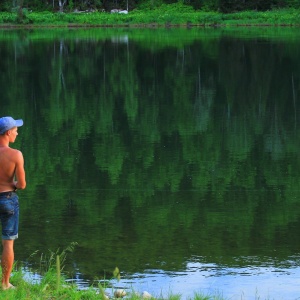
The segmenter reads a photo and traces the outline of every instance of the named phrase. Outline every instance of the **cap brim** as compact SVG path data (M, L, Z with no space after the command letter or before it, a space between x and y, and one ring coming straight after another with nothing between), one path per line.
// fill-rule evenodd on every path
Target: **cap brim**
M17 120L15 120L15 126L18 127L23 126L23 120L21 119Z

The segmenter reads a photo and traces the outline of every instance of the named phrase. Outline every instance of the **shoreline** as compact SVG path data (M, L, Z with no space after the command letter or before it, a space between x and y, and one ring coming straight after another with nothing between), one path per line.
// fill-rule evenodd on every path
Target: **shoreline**
M0 29L39 28L198 28L225 28L229 27L233 28L244 27L300 27L300 10L292 9L272 10L264 12L252 11L245 11L227 14L223 14L218 12L206 12L202 11L180 12L172 10L158 10L135 10L131 11L127 14L100 12L88 12L78 13L72 12L64 13L44 11L45 12L24 12L21 16L16 13L0 12Z
M0 24L0 29L48 29L63 28L67 29L80 28L82 29L87 28L128 28L132 29L137 28L141 29L146 28L144 29L154 28L152 29L161 28L184 28L188 29L193 28L251 28L256 28L260 27L267 28L285 28L289 27L292 28L296 28L300 27L299 23L295 25L285 24L279 24L275 25L271 24L265 24L237 24L228 26L223 24L205 24L207 25L201 24L129 24L131 25L123 24L117 24L113 25L109 24L64 24L58 25L60 24L54 25L48 24L40 25L42 24L36 25L32 24L30 25L4 24Z

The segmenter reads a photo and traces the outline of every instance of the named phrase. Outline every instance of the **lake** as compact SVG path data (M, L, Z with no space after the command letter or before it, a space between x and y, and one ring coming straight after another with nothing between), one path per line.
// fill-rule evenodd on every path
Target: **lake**
M112 277L112 272L117 265L121 272L121 282L111 281L115 286L166 297L171 294L180 294L184 300L198 293L221 296L228 299L298 299L300 295L299 281L300 277L300 153L299 93L300 89L300 34L298 28L248 28L137 29L40 29L0 31L0 62L1 116L9 115L25 120L14 146L24 153L28 189L19 192L21 217L19 237L15 245L15 258L33 278L41 276L41 258L64 249L74 242L79 243L67 256L65 271L67 278L83 288Z

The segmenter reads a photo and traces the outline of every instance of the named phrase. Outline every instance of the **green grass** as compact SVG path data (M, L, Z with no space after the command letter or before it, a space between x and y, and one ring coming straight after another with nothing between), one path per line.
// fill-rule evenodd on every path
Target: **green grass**
M15 263L10 282L17 288L3 291L0 291L0 300L5 299L9 300L13 299L24 300L45 300L43 299L51 300L58 299L56 300L70 299L74 300L113 299L115 298L115 292L118 290L114 288L112 281L120 281L120 270L116 267L112 274L111 279L95 280L95 283L86 289L79 289L77 285L67 281L63 273L64 266L67 254L73 251L77 243L72 243L67 248L62 251L58 250L55 253L50 251L48 255L41 254L39 265L37 272L41 275L41 280L38 282L31 282L25 279L25 273L21 267L17 268L17 264ZM205 295L195 294L194 300L222 300L223 298L213 295L209 296ZM143 299L142 295L139 294L132 290L126 290L126 299L133 300ZM182 296L170 294L170 295L163 299L174 300L180 300ZM29 261L39 253L37 251L30 256ZM162 297L153 297L150 299L162 299Z
M130 12L126 15L122 14L111 14L106 12L76 13L72 12L68 13L36 12L24 12L24 17L21 23L16 13L12 13L4 12L0 13L0 26L12 25L43 26L101 26L114 27L119 26L134 27L139 26L143 27L148 26L188 26L222 26L226 27L235 26L300 26L300 10L294 9L273 10L264 12L249 11L227 14L216 12L194 11L191 6L178 5L163 5L156 9L134 10Z
M119 289L115 289L113 282L120 281L120 270L116 267L112 272L111 279L96 280L89 288L83 289L79 289L77 285L66 280L63 274L64 265L66 261L67 254L73 251L77 243L71 243L67 248L62 251L51 252L47 255L41 254L39 266L37 272L42 275L40 282L31 282L25 279L25 274L22 267L17 268L15 263L10 282L17 288L3 291L0 290L0 300L4 299L9 300L13 299L22 300L61 300L65 299L80 300L88 300L101 299L105 300L112 299L117 299L115 292ZM173 294L170 292L168 296L154 295L147 294L152 298L147 298L133 290L126 289L126 296L122 298L129 300L142 300L146 299L169 300L228 300L228 298L224 298L221 293L217 292L213 294L194 293L193 297L183 299L180 294ZM30 256L29 260L38 254L38 251ZM255 295L255 299L261 299L259 296Z
M20 270L15 270L12 274L11 283L17 288L0 292L0 300L5 299L9 300L12 299L25 300L64 299L80 300L87 299L85 300L102 299L114 299L114 289L108 283L107 287L103 286L99 283L84 290L80 290L75 284L70 284L60 275L51 268L44 275L40 283L31 283L24 279L24 273ZM226 300L218 295L208 295L197 294L190 300ZM127 291L126 299L135 300L143 299L142 295L138 295L135 291ZM182 296L170 294L164 300L180 300ZM163 299L160 296L156 297L155 296L150 299Z

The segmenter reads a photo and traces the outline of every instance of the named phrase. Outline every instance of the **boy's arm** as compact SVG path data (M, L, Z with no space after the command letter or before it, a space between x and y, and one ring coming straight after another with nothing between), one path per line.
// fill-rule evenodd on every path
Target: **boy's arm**
M26 185L25 173L24 164L24 160L23 155L21 151L16 150L16 167L15 172L16 180L14 183L14 188L19 189L25 189Z

